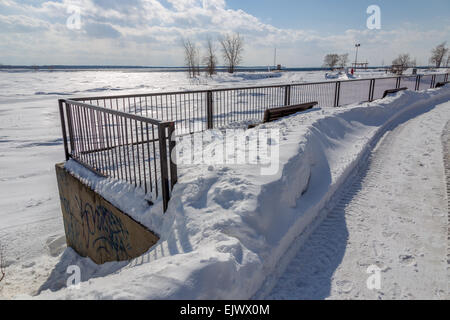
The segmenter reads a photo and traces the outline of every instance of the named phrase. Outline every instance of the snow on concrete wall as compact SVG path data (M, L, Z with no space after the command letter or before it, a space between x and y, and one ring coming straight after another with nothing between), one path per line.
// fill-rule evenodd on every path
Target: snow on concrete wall
M88 257L98 264L102 264L106 262L130 260L143 254L160 239L145 227L139 224L111 204L64 169L63 164L57 164L56 168L57 178L66 236L67 244L83 257Z

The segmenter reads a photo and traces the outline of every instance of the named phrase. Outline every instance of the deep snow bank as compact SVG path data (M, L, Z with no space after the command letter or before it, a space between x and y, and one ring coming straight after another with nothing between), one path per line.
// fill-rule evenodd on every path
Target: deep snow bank
M450 121L450 102L424 109L425 113L411 119L412 114L402 115L400 123L384 134L368 157L361 162L362 166L355 176L347 181L341 189L338 202L323 221L303 245L266 299L327 299L388 300L445 299L448 293L447 266L448 209L445 184L441 135ZM372 290L367 289L368 270L376 265L382 272L380 289Z
M166 215L162 216L159 204L154 208L145 207L139 194L107 179L90 179L87 172L70 163L68 168L87 180L109 200L162 236L160 242L145 255L129 263L114 263L96 267L87 259L81 259L69 248L42 290L64 288L67 265L78 264L81 268L83 282L79 290L62 289L56 292L44 291L38 298L106 299L245 299L264 296L270 289L276 278L297 249L291 246L297 238L305 238L327 213L328 208L333 206L333 198L336 192L381 135L406 112L418 112L438 103L450 100L450 90L445 88L421 93L408 92L376 102L336 109L318 109L259 127L259 129L280 129L280 170L275 176L261 176L258 167L250 165L228 166L189 165L179 167L180 178ZM295 241L298 246L302 241Z

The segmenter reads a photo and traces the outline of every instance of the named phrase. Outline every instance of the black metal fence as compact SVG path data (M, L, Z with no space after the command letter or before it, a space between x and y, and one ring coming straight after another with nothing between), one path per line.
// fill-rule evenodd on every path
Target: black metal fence
M322 108L335 107L381 99L386 90L406 87L411 90L434 88L438 82L448 81L448 74L437 74L342 81L336 81L211 90L81 98L59 101L65 149L67 159L72 158L98 173L108 177L123 180L143 189L157 199L162 193L165 212L170 196L170 190L177 181L177 169L170 156L175 146L175 142L171 138L174 133L178 135L204 131L208 129L219 128L238 121L262 121L265 110L274 108L317 101Z
M421 90L435 87L436 83L448 81L448 74L404 76L369 79L293 84L238 88L219 89L198 91L174 92L132 95L95 97L74 99L76 101L124 112L162 121L174 121L176 134L187 134L225 126L233 122L249 120L250 121L261 121L266 109L275 108L293 104L300 104L315 101L319 101L319 107L326 108L370 101L381 98L386 90L406 87L411 90Z
M162 193L164 206L166 212L171 190L177 181L177 169L171 157L175 144L171 139L175 128L173 122L164 122L116 110L109 109L69 100L60 100L59 104L66 157L66 160L73 159L102 176L125 181L135 186L143 189L146 195L151 195L151 201L155 201Z

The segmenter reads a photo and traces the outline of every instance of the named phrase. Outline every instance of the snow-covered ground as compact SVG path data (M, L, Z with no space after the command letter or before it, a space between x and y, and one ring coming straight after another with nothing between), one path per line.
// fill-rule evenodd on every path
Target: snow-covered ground
M264 179L250 167L211 166L181 166L179 183L167 214L162 218L160 210L148 211L139 203L127 209L152 228L165 234L158 245L142 257L132 262L97 266L87 259L81 259L70 249L65 250L64 233L53 165L64 160L56 99L68 94L77 96L186 90L210 87L258 85L307 81L323 81L325 72L283 73L269 78L263 74L219 75L213 79L203 78L194 83L181 73L112 72L87 71L83 72L50 72L0 73L0 241L5 248L7 277L0 284L0 298L12 298L22 294L33 295L41 289L59 289L65 286L67 264L78 264L82 269L83 282L81 291L44 291L43 298L247 298L263 295L276 281L274 270L282 270L278 262L286 253L293 242L319 214L360 158L374 138L383 132L385 123L406 107L430 107L450 99L448 88L427 93L411 93L358 107L348 107L337 110L317 110L264 127L281 129L281 171L278 176ZM118 187L114 182L104 180L97 187L106 192ZM282 199L285 204L278 210L276 206ZM279 196L284 189L285 198L276 200ZM125 205L123 199L111 199ZM307 185L309 192L301 195ZM445 112L441 118L450 117Z
M449 299L447 262L448 212L443 162L442 131L450 129L449 102L438 105L434 109L401 124L385 134L357 175L348 182L341 199L291 262L272 291L267 298L274 299ZM381 272L380 286L378 290L368 290L367 281L371 275L366 272L370 266L377 266Z
M277 281L278 276L317 225L324 219L339 200L343 185L347 179L365 160L371 149L386 132L407 120L439 108L439 124L450 117L450 110L438 105L450 99L449 89L422 93L408 92L397 98L389 98L385 101L338 109L318 110L263 126L259 128L280 128L281 170L277 175L268 177L260 176L252 166L180 166L180 183L175 187L174 196L164 219L160 219L160 210L145 209L133 199L130 203L120 202L112 191L118 184L106 179L97 179L93 187L146 225L162 233L161 242L146 254L130 263L112 263L98 268L87 259L79 259L71 250L67 251L43 289L57 289L64 287L65 271L68 265L75 264L82 266L86 282L82 283L80 290L60 290L55 293L45 292L39 298L83 298L172 299L176 298L201 299L261 298L266 296ZM413 250L424 251L419 238L416 243L398 253L409 262ZM401 176L392 174L391 179L401 192L405 186ZM442 187L443 196L443 172L429 178ZM89 173L71 164L69 168L88 179ZM422 269L425 275L433 268L429 266ZM330 235L330 242L341 240ZM433 293L433 282L426 282ZM403 152L394 161L402 161ZM393 256L398 249L391 248ZM415 278L402 277L413 282ZM433 255L431 260L441 259ZM436 132L443 129L437 125ZM438 132L436 140L441 140Z
M188 79L184 73L153 73L133 71L125 71L15 72L0 71L0 243L4 246L7 276L0 284L0 298L11 298L21 294L34 295L47 279L65 248L65 238L54 169L54 164L64 160L59 115L57 108L57 99L75 96L110 95L199 89L210 86L228 86L255 85L288 81L322 80L324 73L299 73L278 75L274 78L267 78L267 74L246 74L231 76L221 73L214 80L203 78L195 82Z
M82 97L104 95L109 95L143 93L167 91L199 90L205 88L217 88L296 83L311 82L319 82L327 80L325 76L330 71L280 72L282 73L254 72L237 73L232 75L225 73L219 73L211 78L204 75L195 80L188 79L185 73L177 72L148 72L136 70L86 71L43 71L39 72L25 71L21 72L0 70L0 103L15 102L22 100L43 98L56 96L63 97L73 96ZM385 77L389 77L393 74L386 74L383 70L371 69L369 70L358 70L354 76L359 79ZM437 71L430 71L420 70L419 73L430 74L447 72L442 69ZM412 70L406 70L405 75L411 74Z

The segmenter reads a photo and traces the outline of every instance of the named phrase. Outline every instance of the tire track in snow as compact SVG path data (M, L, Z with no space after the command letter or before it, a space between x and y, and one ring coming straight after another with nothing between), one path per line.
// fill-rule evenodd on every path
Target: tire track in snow
M448 217L448 231L447 260L448 267L447 270L448 271L447 296L448 300L450 297L450 121L448 121L442 136L444 162L446 179L447 193Z
M445 298L447 294L446 246L447 230L447 206L441 178L443 172L440 135L449 115L441 106L428 113L406 122L384 136L370 155L367 161L347 184L339 201L310 237L283 274L268 299L384 299ZM381 272L382 289L372 291L367 289L366 282L370 275L367 271L368 266L377 266Z

